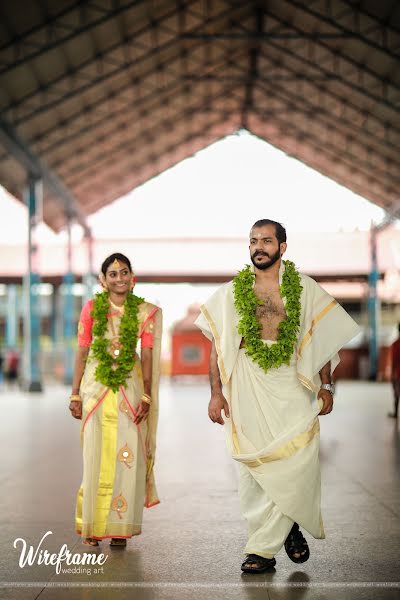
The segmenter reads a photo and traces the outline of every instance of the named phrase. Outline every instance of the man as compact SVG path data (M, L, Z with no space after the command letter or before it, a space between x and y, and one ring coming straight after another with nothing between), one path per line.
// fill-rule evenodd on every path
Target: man
M391 349L391 379L393 388L394 398L394 409L393 413L389 413L389 416L398 419L398 410L400 391L400 322L398 326L399 335L398 339L392 344Z
M210 365L211 398L208 411L211 421L225 425L228 446L233 457L239 464L239 489L242 512L248 523L249 537L245 550L246 558L241 567L245 573L262 573L276 564L274 557L284 544L289 558L298 564L309 559L309 548L300 530L299 524L317 538L325 538L320 507L319 431L318 415L330 414L333 406L333 389L331 375L339 361L337 351L358 333L359 328L338 303L310 278L299 273L292 262L281 260L286 248L286 231L280 223L264 218L253 225L250 235L250 257L254 267L247 266L230 282L220 287L202 307L196 323L212 342Z

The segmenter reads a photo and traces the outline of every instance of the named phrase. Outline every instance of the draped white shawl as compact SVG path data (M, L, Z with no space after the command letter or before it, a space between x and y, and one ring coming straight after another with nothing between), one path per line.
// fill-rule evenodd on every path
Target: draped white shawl
M324 365L330 361L332 374L340 360L337 351L357 335L359 328L355 322L337 302L311 278L304 274L300 274L302 288L301 299L301 318L299 335L295 350L297 354L297 375L303 385L317 394L321 384L319 372ZM217 352L219 369L222 383L228 385L237 357L241 341L241 337L238 332L239 317L234 305L233 282L231 281L221 286L201 307L201 313L195 323L210 340L214 338ZM285 266L282 260L279 273L279 281L281 285Z

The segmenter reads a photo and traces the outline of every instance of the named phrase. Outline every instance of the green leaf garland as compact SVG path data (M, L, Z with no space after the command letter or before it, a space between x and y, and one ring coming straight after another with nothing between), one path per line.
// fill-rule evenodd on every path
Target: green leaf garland
M262 325L258 322L256 315L257 306L264 303L255 295L254 288L255 276L249 264L240 271L233 281L234 303L240 318L238 326L238 332L244 338L246 354L266 372L271 368L277 368L284 364L289 365L297 339L300 323L301 304L300 300L302 288L300 281L300 276L293 262L284 260L285 268L280 289L281 298L286 298L285 308L287 317L279 324L277 342L269 347L261 338Z
M94 319L92 351L94 357L99 361L95 371L95 379L115 392L118 391L120 385L124 386L134 366L139 327L138 308L144 299L129 293L124 304L124 312L121 318L119 340L121 345L120 354L116 357L112 356L108 349L111 341L105 337L110 309L109 298L109 293L105 291L95 295L92 315Z

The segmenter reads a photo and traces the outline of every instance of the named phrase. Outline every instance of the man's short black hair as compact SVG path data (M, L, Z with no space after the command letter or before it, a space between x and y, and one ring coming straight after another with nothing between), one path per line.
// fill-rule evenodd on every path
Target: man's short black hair
M263 219L256 221L253 225L251 229L271 225L275 225L275 234L277 238L279 244L286 242L287 238L286 234L286 230L281 223L268 219Z

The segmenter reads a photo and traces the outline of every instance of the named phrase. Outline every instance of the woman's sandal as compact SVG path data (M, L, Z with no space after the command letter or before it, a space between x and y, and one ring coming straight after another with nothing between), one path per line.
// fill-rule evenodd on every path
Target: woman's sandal
M114 547L118 547L125 548L127 544L127 540L124 538L111 538L110 545L110 546Z
M98 540L94 539L89 537L90 538L86 538L81 542L85 545L86 545L94 547L99 546L99 544Z
M241 566L241 570L245 573L260 573L264 572L269 569L273 568L276 564L275 558L269 559L260 556L255 554L249 554L244 561Z
M306 540L301 532L297 523L294 523L290 532L284 544L286 552L288 556L293 562L298 563L303 563L307 561L310 557L310 553L308 545Z

